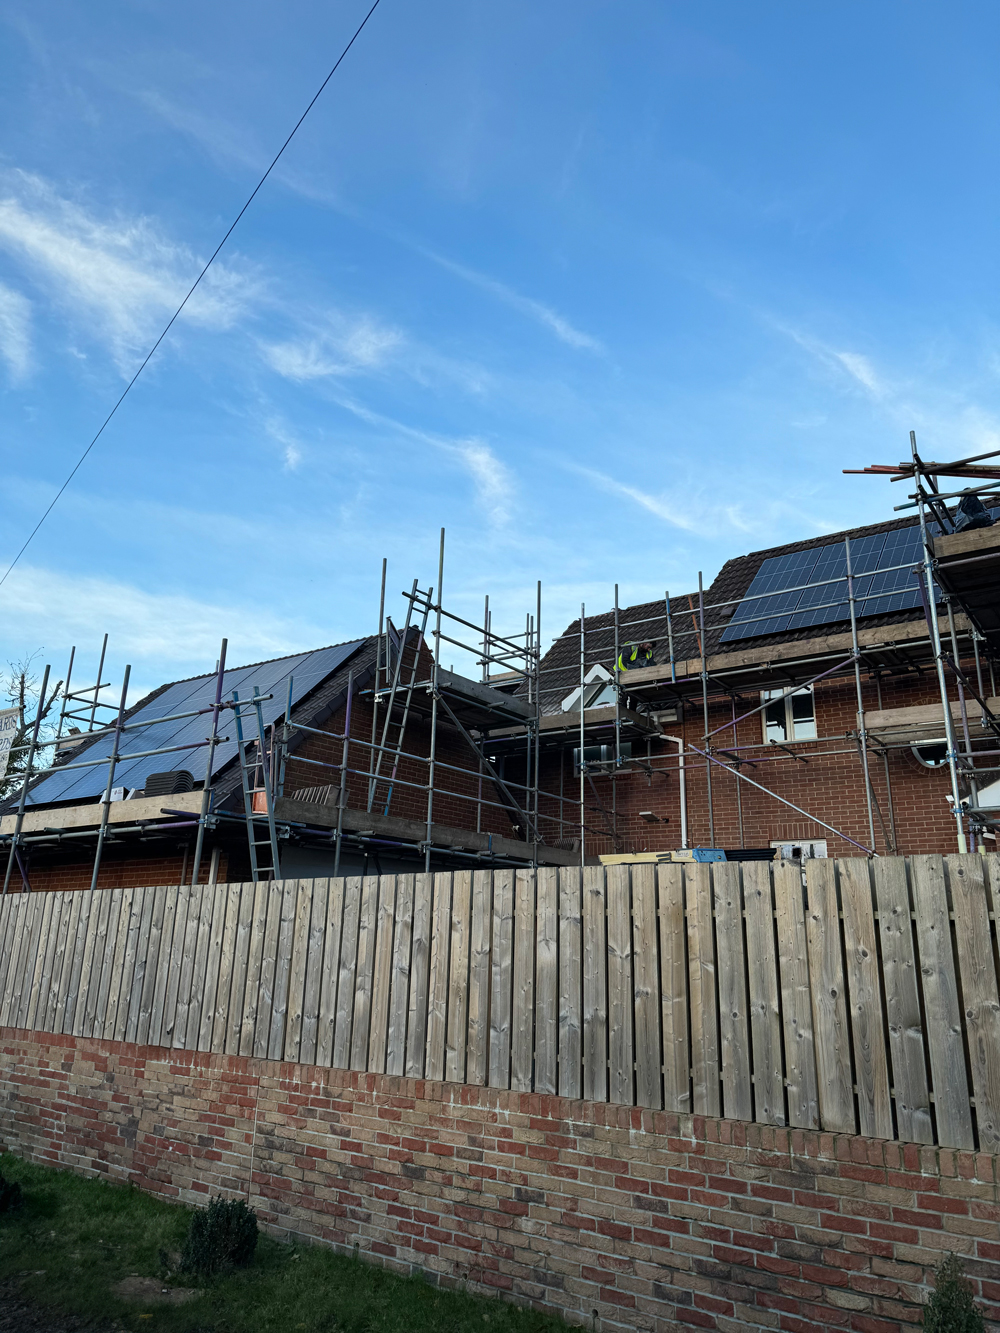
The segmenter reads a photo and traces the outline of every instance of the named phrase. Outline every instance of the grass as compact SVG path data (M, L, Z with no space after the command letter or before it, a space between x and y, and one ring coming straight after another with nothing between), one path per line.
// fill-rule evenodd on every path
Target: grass
M558 1333L568 1327L558 1318L496 1300L438 1288L422 1278L403 1278L377 1266L335 1254L323 1247L279 1242L261 1234L253 1266L204 1284L188 1274L168 1272L163 1259L182 1250L192 1210L156 1199L131 1186L76 1175L0 1155L0 1175L21 1183L25 1205L14 1215L0 1215L0 1281L20 1281L24 1299L87 1317L102 1316L129 1333L291 1333ZM145 1308L116 1297L113 1287L130 1273L158 1279L166 1286L203 1287L201 1294L182 1306Z

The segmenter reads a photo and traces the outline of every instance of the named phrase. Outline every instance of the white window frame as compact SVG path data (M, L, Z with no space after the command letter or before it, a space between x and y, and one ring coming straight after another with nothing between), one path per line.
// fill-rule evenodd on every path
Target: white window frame
M771 743L784 744L817 739L815 696L813 686L806 686L788 695L781 701L782 689L761 691L761 702L771 701L784 704L784 734L780 736L773 736L769 734L768 708L761 709L762 735L765 744ZM812 717L807 721L800 720L796 722L793 716L793 699L807 694L813 700Z

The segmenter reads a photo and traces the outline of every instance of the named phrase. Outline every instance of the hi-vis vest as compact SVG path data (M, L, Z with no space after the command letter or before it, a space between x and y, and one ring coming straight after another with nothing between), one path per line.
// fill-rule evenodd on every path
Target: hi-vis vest
M625 646L620 653L618 661L618 672L625 672L629 670L654 664L654 658L652 649L642 650L639 644L633 643Z

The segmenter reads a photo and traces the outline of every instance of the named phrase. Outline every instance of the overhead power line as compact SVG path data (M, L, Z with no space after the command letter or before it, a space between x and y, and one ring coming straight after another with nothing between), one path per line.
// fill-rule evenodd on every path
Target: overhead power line
M375 0L373 4L310 101L182 300L106 417L0 579L0 587L4 583L70 484L82 465L192 296L313 107L368 22L380 2Z

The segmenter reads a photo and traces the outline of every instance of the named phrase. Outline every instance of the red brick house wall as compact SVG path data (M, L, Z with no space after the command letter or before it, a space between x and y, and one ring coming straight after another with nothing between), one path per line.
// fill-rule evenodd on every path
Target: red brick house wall
M748 777L867 847L869 842L865 789L856 743L845 734L857 728L854 682L819 683L814 690L818 739L791 746L808 762L803 763L773 748L764 749L761 717L758 713L737 724L737 741L731 726L712 737L716 751L748 746L739 753L757 766L741 768ZM597 794L587 785L587 854L661 850L680 846L680 805L676 746L655 737L647 749L653 775L636 770L594 779ZM949 811L950 783L947 768L932 770L920 765L908 747L889 751L888 796L885 762L873 747L869 766L877 804L890 835L894 821L896 854L949 853L957 850L955 822ZM743 781L739 785L744 847L767 847L772 841L826 839L830 856L857 856L858 847ZM940 702L936 678L927 672L881 680L862 680L866 712ZM713 764L712 792L716 847L741 847L737 778ZM689 845L711 845L705 764L699 755L688 753L686 774ZM700 700L684 708L682 720L664 729L703 750L704 725ZM709 730L722 726L733 717L732 704L712 700L709 712ZM559 792L559 760L549 757L542 770L542 786L553 795ZM570 753L563 760L563 790L575 802L579 788ZM737 717L760 703L759 692L746 691L737 702ZM875 850L882 855L891 850L875 811ZM598 797L608 813L616 806L619 845L610 836L610 821L597 808ZM566 806L566 838L576 837L577 805ZM670 820L666 827L639 818L644 810ZM542 799L542 811L556 817L559 804ZM633 754L646 760L646 741L634 741ZM613 745L613 728L605 737L591 739Z
M607 1330L786 1330L790 1333L900 1333L920 1324L933 1269L948 1251L958 1253L991 1321L1000 1320L1000 1159L989 1155L673 1114L551 1097L38 1033L0 1028L0 1139L7 1150L42 1162L128 1181L165 1198L204 1204L214 1192L247 1197L274 1235L312 1239L405 1272L421 1269L435 1280L554 1309L580 1325Z

